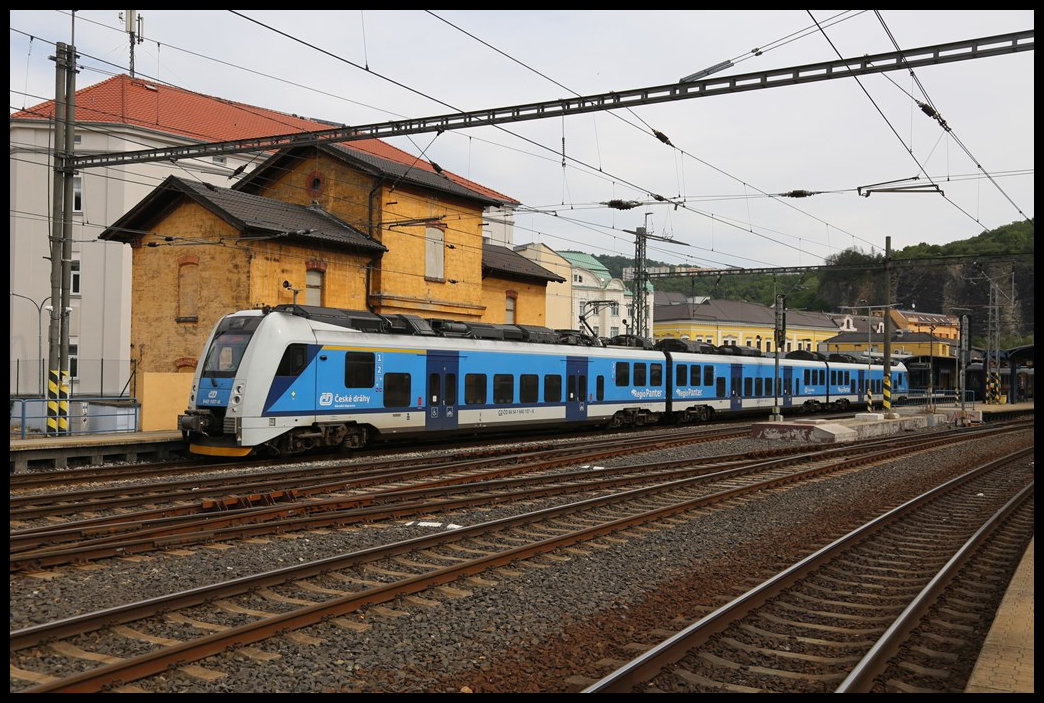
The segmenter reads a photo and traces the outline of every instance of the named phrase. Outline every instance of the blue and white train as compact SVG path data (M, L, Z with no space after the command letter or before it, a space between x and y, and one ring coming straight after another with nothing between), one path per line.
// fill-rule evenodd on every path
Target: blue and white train
M776 361L771 357L696 352L690 343L667 339L653 348L607 345L596 339L533 326L466 323L309 306L287 305L232 313L221 319L211 334L196 372L186 413L179 417L179 426L193 454L234 457L252 453L291 454L323 447L359 448L378 438L480 433L543 427L564 428L594 425L621 427L656 423L705 421L715 415L760 410L802 411L865 405L869 370L869 390L881 397L882 367L820 360L779 359L779 391L775 393ZM901 365L892 369L893 395L905 392L908 374Z

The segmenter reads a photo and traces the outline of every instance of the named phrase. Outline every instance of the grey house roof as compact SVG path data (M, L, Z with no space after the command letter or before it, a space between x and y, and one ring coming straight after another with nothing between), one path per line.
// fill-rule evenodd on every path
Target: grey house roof
M658 302L654 310L654 320L658 322L691 320L696 321L738 324L748 324L771 327L775 325L775 311L773 307L760 304L740 301L706 299L703 303L691 303L675 296L658 297ZM792 310L786 310L788 328L798 327L807 329L818 328L830 331L838 330L836 323L826 313ZM669 301L662 305L660 301Z
M301 159L303 150L319 150L363 172L376 177L383 177L387 182L418 187L479 202L484 206L518 205L518 201L454 175L453 180L430 162L419 159L411 163L405 163L382 157L373 153L336 144L320 144L314 146L286 149L275 154L235 184L234 188L246 192L257 192L267 183L283 176L288 164L296 165Z
M912 333L895 330L890 340L913 344L919 343L951 346L955 345L955 340L949 339L923 332ZM861 332L844 332L823 341L827 343L835 343L866 344L868 339L872 342L881 342L885 336L881 333L875 332L868 334L865 330Z
M527 258L508 248L484 242L483 246L482 265L483 277L491 275L498 277L534 283L564 282L566 279L544 268Z
M306 243L320 244L378 254L387 251L386 247L354 227L319 208L288 203L234 190L186 180L170 175L155 190L99 235L100 239L129 243L138 237L141 232L149 229L160 213L164 212L181 197L190 199L235 227L243 238L283 236Z

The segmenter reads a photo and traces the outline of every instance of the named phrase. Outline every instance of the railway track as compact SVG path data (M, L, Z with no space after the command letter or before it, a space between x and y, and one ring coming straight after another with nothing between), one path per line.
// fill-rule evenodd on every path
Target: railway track
M13 690L48 691L96 691L148 676L237 647L246 646L320 622L342 619L351 614L411 594L426 597L450 583L514 563L542 559L553 565L559 551L648 524L669 530L672 522L712 506L723 506L776 487L818 480L828 474L854 470L853 466L875 459L867 453L860 457L801 459L817 465L786 469L772 460L760 462L766 466L723 469L711 476L664 480L639 488L623 490L525 512L467 527L348 554L27 627L11 632ZM888 453L925 451L925 446L890 447Z
M390 466L369 464L326 474L318 484L314 469L295 469L253 484L236 477L238 490L250 492L232 497L207 497L205 484L193 492L193 479L134 489L146 492L132 498L122 495L126 487L113 489L122 497L97 499L100 490L60 494L61 503L56 507L47 503L54 494L26 497L10 510L13 518L95 511L116 503L125 507L135 500L179 502L186 484L193 502L170 507L127 510L117 514L12 531L10 538L10 571L25 570L223 540L264 536L274 533L371 522L479 505L618 489L685 478L720 471L730 461L732 473L740 473L739 466L763 466L763 458L778 453L782 465L805 461L809 457L873 455L885 447L900 453L910 446L953 441L946 435L879 440L833 448L791 447L757 453L745 460L724 457L692 466L689 461L560 472L556 468L637 452L669 441L675 444L710 441L734 436L730 431L671 434L669 440L655 435L641 442L614 440L533 451L465 461L436 459L433 463L403 468L398 460ZM33 499L46 503L42 506L22 503ZM961 433L960 440L967 441L975 434ZM217 479L223 489L228 479ZM335 493L335 497L311 497Z
M300 523L297 530L329 523L328 514L384 503L430 498L447 493L443 487L482 483L470 491L489 490L489 483L503 477L552 470L556 467L636 453L655 447L701 443L742 436L743 430L722 429L646 435L641 440L616 438L575 445L530 447L523 451L486 449L478 459L469 451L449 457L413 458L406 467L402 458L355 464L267 471L261 476L224 476L208 480L199 478L51 493L22 494L11 499L10 517L21 525L11 533L12 570L139 552L222 537L214 532L233 525L268 524L253 530L255 535L292 528L289 523L292 518L320 513L327 515ZM360 520L371 521L421 511L433 506L415 503L411 507L370 511L340 520L339 524ZM54 523L60 516L91 514L106 510L107 515ZM196 530L202 537L172 538ZM311 496L335 494L340 497L321 500ZM42 525L23 526L31 518ZM133 532L132 542L120 538Z
M585 693L628 692L728 692L732 693L911 692L921 693L962 692L995 605L999 602L1012 571L1003 566L1017 560L1033 536L1033 481L1019 460L1033 453L1030 448L988 463L877 518L771 578L585 689Z

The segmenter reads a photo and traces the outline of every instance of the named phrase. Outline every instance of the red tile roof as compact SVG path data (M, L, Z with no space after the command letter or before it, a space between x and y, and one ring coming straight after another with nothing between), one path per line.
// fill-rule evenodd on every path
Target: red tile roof
M216 142L330 129L335 125L189 91L169 85L143 80L121 74L77 91L75 110L77 122L124 124L204 142ZM378 139L344 142L342 146L435 173L431 164ZM497 200L517 202L512 198L445 170L443 174L460 185ZM13 119L52 119L54 114L54 101L48 101L9 116Z

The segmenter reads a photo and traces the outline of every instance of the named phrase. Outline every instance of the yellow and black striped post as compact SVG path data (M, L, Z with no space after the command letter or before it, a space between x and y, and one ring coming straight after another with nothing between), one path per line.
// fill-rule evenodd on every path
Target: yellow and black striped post
M883 378L883 410L886 414L890 412L891 388L891 375L886 373Z
M47 435L61 435L68 434L68 407L69 385L68 374L52 368L48 373L47 404Z

